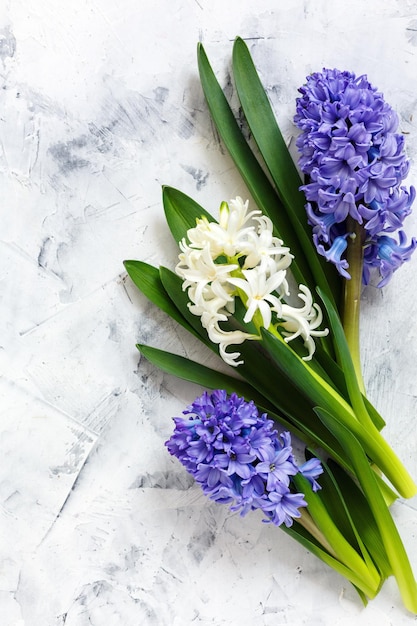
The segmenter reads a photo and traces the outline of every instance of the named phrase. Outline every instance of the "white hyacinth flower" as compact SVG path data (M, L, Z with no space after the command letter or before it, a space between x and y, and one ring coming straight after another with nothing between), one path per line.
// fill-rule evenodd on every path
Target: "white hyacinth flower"
M199 250L183 247L183 253L179 255L180 261L176 268L176 272L184 279L183 290L185 290L189 287L195 285L197 289L197 298L201 297L201 293L206 286L215 282L219 283L226 282L232 271L239 267L235 264L219 264L215 263L211 255L209 244L206 244L203 249Z
M247 239L250 233L255 231L254 225L248 225L252 218L261 214L261 211L252 211L248 213L248 201L245 202L239 197L229 203L223 202L220 208L220 216L219 223L211 222L205 217L197 220L196 227L190 229L187 233L191 248L200 248L204 246L208 243L214 259L223 254L229 257L233 257L239 254L246 254L247 246Z
M285 279L285 270L278 271L267 278L266 272L259 266L253 269L242 271L244 278L230 278L229 282L237 287L245 293L247 297L246 307L247 311L244 317L244 322L247 323L252 320L256 312L259 311L262 317L263 325L265 328L269 328L272 318L271 304L276 312L280 313L282 305L280 299L272 293L279 289Z
M197 220L196 225L187 232L187 238L180 242L181 251L176 269L177 274L183 279L183 289L188 291L190 312L200 317L202 326L206 329L211 341L219 345L219 353L225 362L233 366L241 364L239 352L228 353L227 348L231 345L238 345L247 340L260 339L260 335L237 330L224 330L218 325L234 314L236 297L241 299L246 308L243 323L254 322L259 331L261 326L276 332L276 328L280 328L287 343L300 335L309 354L304 359L311 359L315 348L314 337L326 335L328 330L318 330L322 317L320 306L313 303L312 295L306 286L301 285L299 296L305 306L292 307L281 300L290 294L285 273L290 266L293 256L281 240L273 235L273 225L270 219L257 210L249 212L249 204L238 197L228 203L221 203L219 223L211 222L205 217Z
M259 222L257 233L253 232L248 234L249 253L247 254L244 265L244 269L248 269L253 268L260 264L266 272L270 272L287 269L291 264L292 256L288 247L283 246L283 242L278 238L273 236L272 223L265 215L255 219Z

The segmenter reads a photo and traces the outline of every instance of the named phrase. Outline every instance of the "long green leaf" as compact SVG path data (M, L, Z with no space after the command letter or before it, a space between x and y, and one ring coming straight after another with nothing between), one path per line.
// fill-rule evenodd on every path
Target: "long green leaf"
M178 311L166 292L160 278L159 269L145 262L137 260L124 260L124 266L128 274L132 281L136 286L148 299L175 319L179 315Z
M345 400L349 400L349 396L346 383L344 372L336 361L334 361L330 355L322 349L319 343L316 343L316 351L314 355L315 359L318 360L322 367L332 379L335 387L336 387ZM380 430L385 426L385 421L376 409L364 395L363 400L367 411L375 426Z
M317 410L320 418L346 448L350 456L360 483L379 528L380 534L394 574L396 578L405 605L412 613L417 613L417 585L403 544L389 510L379 489L373 472L370 468L365 454L359 442L354 435L325 410Z
M295 257L292 263L291 268L297 282L310 286L314 289L316 285L306 258L292 225L286 214L279 197L245 139L239 126L210 65L202 44L198 44L198 64L202 88L212 117L219 133L236 166L255 201L259 209L273 221L275 228L275 234L280 237L291 250Z
M330 545L334 555L351 571L351 575L350 580L365 592L368 597L372 598L377 594L381 581L380 576L373 563L370 559L364 560L360 554L356 551L342 533L339 528L334 522L322 500L321 492L313 492L306 478L299 474L292 478L298 490L304 494L304 498L308 505L308 511L318 528L323 534L325 538Z
M246 119L267 166L274 180L281 198L290 215L298 218L297 230L299 224L309 235L304 208L305 198L299 188L302 184L301 178L289 153L268 98L260 79L245 41L241 37L236 37L233 48L233 74L239 99Z
M310 368L306 362L297 355L287 343L271 334L268 330L262 328L261 333L264 346L275 362L285 375L298 389L306 398L309 398L313 405L325 406L327 410L336 412L340 417L349 423L357 421L351 408L332 386L331 386L315 372Z
M339 529L355 549L361 553L365 561L372 567L376 564L381 575L384 579L392 574L378 528L368 504L360 488L355 484L347 473L330 460L328 464L322 462L325 472L320 478L320 484L322 488L320 495L327 510Z
M386 424L385 420L383 418L376 409L371 403L365 395L363 398L367 411L378 430L382 430Z
M142 344L137 344L138 349L146 359L167 373L210 389L223 389L229 393L235 393L243 397L248 401L253 400L258 406L269 405L263 396L256 391L253 387L244 381L213 369L184 357L166 351Z
M416 495L417 487L408 472L372 422L365 428L357 419L352 409L339 394L313 371L309 368L307 364L295 354L289 346L266 330L261 328L263 343L274 361L282 370L303 395L316 405L321 406L332 415L358 438L370 458L381 470L402 496L408 498Z
M247 46L241 38L237 38L234 43L233 54L233 71L236 87L245 117L264 160L273 179L280 197L283 203L283 208L291 223L307 258L316 283L325 291L330 298L335 298L338 302L341 292L341 279L334 267L323 259L319 257L313 244L311 229L308 225L305 210L306 201L304 195L299 188L302 182L283 138L270 103L259 77Z
M337 520L341 510L338 500L333 494L329 484L330 480L336 485L339 497L344 503L344 510L347 511L376 564L384 578L390 577L392 572L378 528L368 502L362 491L354 480L337 464L330 459L326 465L326 472L320 479L323 499L333 518Z
M330 298L319 287L317 290L323 302L326 309L332 333L334 338L334 343L337 359L344 374L345 380L350 401L358 419L365 427L371 424L375 425L379 430L383 427L384 422L375 409L369 414L367 410L368 403L366 404L359 385L351 355L340 318Z

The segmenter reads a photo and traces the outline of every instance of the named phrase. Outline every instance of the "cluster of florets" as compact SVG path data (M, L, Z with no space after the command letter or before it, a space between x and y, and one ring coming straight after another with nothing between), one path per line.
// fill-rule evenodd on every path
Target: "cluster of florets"
M299 307L290 306L283 300L290 295L285 271L290 267L293 256L280 239L274 236L272 221L257 210L248 212L248 203L239 198L221 204L219 222L210 222L204 217L197 220L196 227L188 230L187 237L180 242L181 251L176 271L183 280L183 289L188 291L190 312L201 317L202 326L207 330L210 340L219 345L220 356L229 364L235 366L243 362L238 360L240 352L228 353L227 346L240 344L248 339L259 339L260 335L255 333L262 327L269 329L272 323L288 341L300 336L303 340L308 353L304 358L310 359L315 349L314 336L326 335L328 331L318 329L322 319L321 309L313 300L310 290L304 285L299 286L299 298L304 304ZM228 330L221 326L235 312L235 297L240 298L246 308L244 323L254 322L250 332L239 330Z
M220 503L232 503L231 510L239 510L243 516L250 510L261 509L266 516L265 521L278 525L284 524L288 527L292 525L293 519L301 516L299 509L307 505L303 494L295 492L291 480L299 471L308 479L314 492L320 488L316 479L323 471L319 460L314 457L299 467L294 459L290 434L286 432L278 434L273 422L264 414L260 415L253 402L248 402L234 394L228 395L224 390L217 390L210 394L206 392L184 411L185 418L175 418L175 431L166 444L170 453L177 457L194 478L207 496Z
M307 177L307 183L302 188L308 201L306 208L317 251L335 264L342 275L349 279L348 263L343 257L351 231L347 222L348 216L363 226L364 246L364 265L363 282L368 283L371 267L377 267L382 279L379 285L383 286L399 266L409 258L417 243L414 238L408 246L402 227L404 219L410 212L415 193L413 186L408 190L401 184L409 169L409 163L404 152L404 137L397 132L398 117L379 92L370 84L365 76L356 77L352 72L325 69L320 73L314 73L307 78L306 85L300 88L301 97L297 99L295 122L302 131L296 142L301 155L299 165ZM398 233L398 240L389 233Z

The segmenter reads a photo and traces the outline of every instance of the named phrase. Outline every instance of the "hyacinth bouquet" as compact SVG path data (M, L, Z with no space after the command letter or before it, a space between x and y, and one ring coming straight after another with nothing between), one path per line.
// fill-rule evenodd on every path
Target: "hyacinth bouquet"
M416 494L417 486L381 433L385 421L366 397L359 359L359 307L361 287L378 276L378 287L384 287L396 269L411 256L417 241L407 241L401 225L411 209L415 191L402 185L409 169L395 112L364 76L356 77L353 73L327 69L308 77L296 101L294 120L301 132L297 138L303 182L285 144L245 42L238 37L233 48L233 72L236 89L250 134L243 132L215 76L202 46L198 45L198 62L201 82L207 104L219 134L254 201L254 207L240 197L221 203L216 219L184 193L170 187L163 188L163 202L168 225L180 248L176 271L138 261L124 261L127 272L141 292L230 366L230 374L141 343L137 346L144 357L167 372L207 388L175 421L174 433L166 443L169 452L179 459L208 497L244 515L259 508L263 521L277 525L353 584L364 602L377 595L385 579L394 574L406 607L417 614L417 587L406 553L389 508L397 497L410 498Z

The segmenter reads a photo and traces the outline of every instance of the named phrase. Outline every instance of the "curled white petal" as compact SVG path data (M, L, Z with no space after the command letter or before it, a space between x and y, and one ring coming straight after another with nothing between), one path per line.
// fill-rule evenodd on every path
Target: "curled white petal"
M240 356L240 352L228 353L226 348L232 345L238 345L249 339L258 339L258 336L243 332L239 330L225 331L220 328L216 320L212 319L206 328L210 339L212 342L219 344L219 352L222 359L228 364L235 367L243 363L243 361L236 361Z
M324 336L328 334L328 329L316 330L322 321L322 314L321 309L318 304L314 303L310 290L305 285L299 285L300 290L299 297L304 302L304 306L300 307L295 307L285 304L282 305L281 318L279 324L284 331L285 341L288 342L299 336L303 339L304 345L307 349L308 353L303 360L311 360L315 350L314 336Z
M198 287L190 287L188 290L188 296L190 300L188 307L194 315L201 316L206 313L212 317L219 316L219 319L227 319L227 313L223 310L227 302L224 298L216 296L212 291L210 285L201 291L196 288Z

